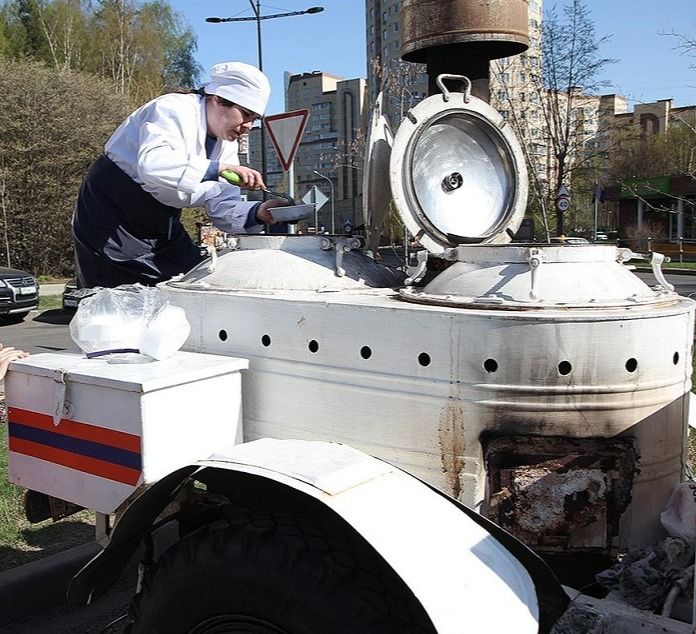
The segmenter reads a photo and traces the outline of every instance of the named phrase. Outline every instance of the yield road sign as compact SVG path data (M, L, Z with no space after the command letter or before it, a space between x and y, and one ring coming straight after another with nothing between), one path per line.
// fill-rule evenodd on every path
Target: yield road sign
M281 164L284 170L288 171L298 148L309 117L309 110L302 109L264 117L264 125L268 131L272 143L278 155Z
M307 204L315 204L315 208L317 211L329 200L327 196L315 185L303 196L302 201Z

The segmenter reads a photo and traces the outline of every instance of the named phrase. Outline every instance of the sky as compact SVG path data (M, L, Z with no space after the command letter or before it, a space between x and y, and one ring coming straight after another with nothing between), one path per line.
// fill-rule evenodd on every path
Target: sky
M593 18L598 36L612 36L599 53L604 57L615 59L617 63L609 65L600 78L611 83L602 92L619 92L629 98L629 110L636 103L672 98L674 106L696 105L696 60L696 56L690 58L675 50L678 40L665 34L675 32L696 38L696 0L584 0ZM267 114L283 112L283 72L301 73L318 70L345 78L366 77L365 16L365 0L271 0L261 3L261 15L302 10L317 5L325 7L324 12L262 21L262 45L263 67L271 82L272 92ZM206 17L254 17L248 0L169 0L198 37L197 59L204 69L203 81L207 80L207 69L216 62L237 60L258 64L256 21L212 24L204 22Z

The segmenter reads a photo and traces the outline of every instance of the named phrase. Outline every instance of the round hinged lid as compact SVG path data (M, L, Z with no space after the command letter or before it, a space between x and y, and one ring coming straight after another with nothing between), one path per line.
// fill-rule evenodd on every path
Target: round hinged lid
M393 140L393 134L389 123L382 111L383 92L377 96L373 110L367 140L365 158L365 166L366 172L363 181L363 210L365 225L371 230L378 231L387 215L391 198L391 193L388 186L390 157Z
M623 264L627 259L627 251L610 245L571 246L544 244L515 244L511 245L473 245L459 246L451 255L456 257L456 261L421 289L409 288L400 290L400 296L407 301L428 304L497 310L580 308L601 311L605 309L672 304L679 298L670 288L661 287L651 288Z
M498 112L481 100L470 95L470 81L463 76L442 75L437 78L442 94L429 97L410 110L398 129L391 152L390 176L393 198L402 219L408 230L432 253L442 253L446 248L468 243L502 243L511 241L523 218L527 200L527 172L521 147L514 133ZM468 86L466 92L448 92L443 80L464 81Z
M238 292L309 291L317 292L362 291L373 288L389 288L402 285L404 277L402 273L388 268L368 257L362 252L360 239L353 237L310 235L241 235L233 237L228 244L230 249L202 262L183 276L167 281L164 285L182 289Z

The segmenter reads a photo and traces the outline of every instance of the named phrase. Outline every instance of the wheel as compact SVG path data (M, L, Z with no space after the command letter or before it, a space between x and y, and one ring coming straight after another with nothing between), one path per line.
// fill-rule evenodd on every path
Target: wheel
M146 573L141 590L131 605L130 634L352 634L363 632L374 634L434 634L435 630L420 604L392 569L382 562L359 536L332 520L321 520L305 516L241 511L235 508L223 519L190 533L162 555Z

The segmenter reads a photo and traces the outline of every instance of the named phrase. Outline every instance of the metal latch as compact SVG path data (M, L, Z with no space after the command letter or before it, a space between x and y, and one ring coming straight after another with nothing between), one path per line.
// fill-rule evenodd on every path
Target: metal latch
M530 298L534 300L538 300L541 299L538 292L539 280L539 269L544 261L543 253L537 248L530 248L529 253L528 262L531 273L531 286L529 294Z
M339 238L332 239L328 238L323 238L321 246L322 250L328 251L334 248L335 252L335 273L337 277L343 277L345 274L345 270L342 265L343 263L344 254L349 252L354 249L360 249L362 245L361 241L356 238L343 239Z
M405 281L405 286L410 286L422 279L427 270L427 262L429 254L430 253L424 249L416 252L417 264L415 267L407 267L407 272L409 276Z
M670 292L674 291L675 287L667 281L661 268L662 264L670 262L671 258L657 252L652 252L652 254L646 254L636 253L628 249L619 249L617 260L619 263L623 264L633 259L638 259L649 260L653 274L661 288Z
M55 379L56 387L55 405L53 415L53 422L54 426L58 426L63 418L69 413L70 405L68 401L66 404L66 396L69 376L67 370L59 370Z
M207 246L207 250L210 256L211 260L207 268L208 272L212 273L216 270L218 258L216 246Z

